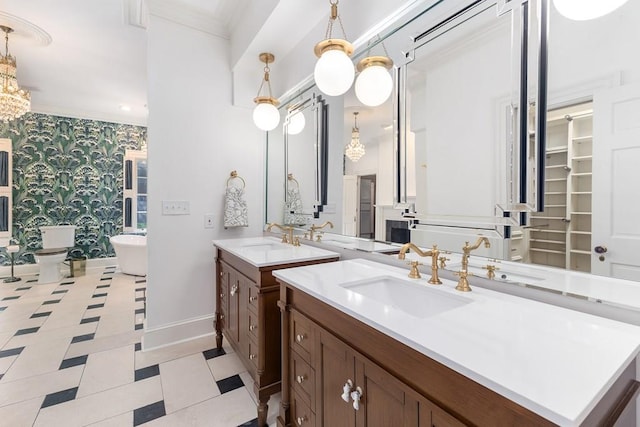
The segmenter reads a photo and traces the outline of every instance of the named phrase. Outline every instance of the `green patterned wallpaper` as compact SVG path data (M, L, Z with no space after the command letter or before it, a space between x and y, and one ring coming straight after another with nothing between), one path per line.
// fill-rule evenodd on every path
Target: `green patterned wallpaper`
M75 248L71 252L72 256L86 255L89 259L115 256L108 237L122 232L123 160L125 149L140 149L146 140L147 132L146 127L63 117L34 113L29 113L19 119L8 123L0 122L0 137L12 139L13 155L13 237L22 248L16 257L16 264L35 263L33 253L41 247L40 225L76 224ZM6 251L1 251L0 264L5 265L10 264Z

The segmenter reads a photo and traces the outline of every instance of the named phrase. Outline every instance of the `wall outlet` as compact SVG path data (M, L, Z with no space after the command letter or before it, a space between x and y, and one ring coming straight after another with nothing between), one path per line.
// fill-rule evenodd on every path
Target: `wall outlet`
M204 228L214 228L214 215L212 214L205 214L204 217Z
M162 215L190 215L189 201L162 201Z

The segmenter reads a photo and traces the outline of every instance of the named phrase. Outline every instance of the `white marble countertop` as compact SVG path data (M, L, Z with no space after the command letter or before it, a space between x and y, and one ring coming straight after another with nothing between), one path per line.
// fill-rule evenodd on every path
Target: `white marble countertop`
M332 263L274 271L276 277L381 331L418 351L559 425L579 425L595 406L628 364L632 362L640 350L640 327L476 287L464 294L454 290L455 282L447 280L440 286L427 285L428 274L421 279L408 279L408 270L360 259ZM426 308L430 300L455 299L468 303L425 317L414 316L399 308L395 299L411 294L403 291L383 302L378 298L369 297L341 285L376 277L398 278L429 292L424 299Z
M324 234L320 243L325 243L328 245L333 245L339 247L367 252L378 252L382 253L389 252L396 252L400 250L401 245L397 244L381 242L367 239L363 239L352 237L341 237L331 234Z
M300 262L332 258L341 256L338 253L307 245L295 246L283 243L278 238L261 236L263 237L213 240L214 246L226 250L244 260L257 267L262 267L287 263Z

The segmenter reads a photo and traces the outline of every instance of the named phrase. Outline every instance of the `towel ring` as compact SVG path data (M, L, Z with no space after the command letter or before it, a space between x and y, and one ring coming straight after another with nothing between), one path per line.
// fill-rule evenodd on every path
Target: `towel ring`
M291 181L295 182L296 185L299 189L299 184L297 180L294 178L292 173L289 173L288 176L288 180Z
M242 182L242 186L243 190L246 186L246 183L244 179L237 174L237 171L233 170L232 172L231 170L230 176L227 180L226 182L226 186L229 187L229 184L232 180L237 179L241 180Z

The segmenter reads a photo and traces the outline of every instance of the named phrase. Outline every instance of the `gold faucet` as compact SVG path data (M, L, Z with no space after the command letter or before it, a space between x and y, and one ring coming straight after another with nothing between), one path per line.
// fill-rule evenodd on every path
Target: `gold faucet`
M334 227L331 221L327 221L320 225L318 225L312 224L309 231L310 233L309 238L312 242L313 240L315 231L316 231L325 227L328 225L332 228Z
M438 276L438 259L440 252L437 248L437 245L433 245L432 249L427 251L422 250L410 241L402 246L397 258L404 261L406 252L411 249L420 256L423 257L431 256L432 260L431 267L432 276L427 282L431 284L440 284L442 283ZM412 268L408 277L415 278L420 278L417 268L418 264L416 261L410 263Z
M295 245L295 242L293 234L293 226L285 226L275 223L270 223L268 224L267 225L267 232L271 232L272 228L276 227L280 229L286 233L282 235L284 236L282 238L282 243L288 243L294 245ZM298 242L297 246L299 246L299 239Z
M468 275L473 275L468 272L468 262L471 251L478 249L484 241L485 248L490 248L490 242L487 237L480 236L477 240L473 245L469 245L468 240L463 247L463 254L461 264L461 271L455 274L459 276L460 278L457 285L455 289L459 291L466 292L472 291L467 279Z

